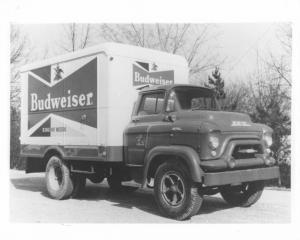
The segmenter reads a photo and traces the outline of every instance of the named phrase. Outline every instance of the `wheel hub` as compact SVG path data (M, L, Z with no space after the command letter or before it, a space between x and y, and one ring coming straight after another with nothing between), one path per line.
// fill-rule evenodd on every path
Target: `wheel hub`
M62 172L60 168L58 167L52 167L49 172L49 183L52 189L57 190L55 191L59 190L62 184Z
M176 185L171 185L170 190L175 193L179 190L178 189Z
M177 173L173 172L168 172L163 176L161 184L161 190L163 198L168 205L175 206L181 205L185 197L185 190L182 177Z

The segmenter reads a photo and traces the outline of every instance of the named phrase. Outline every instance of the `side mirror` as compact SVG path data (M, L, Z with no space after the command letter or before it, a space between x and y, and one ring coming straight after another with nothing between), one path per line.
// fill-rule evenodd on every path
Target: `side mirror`
M166 111L168 112L172 112L175 111L175 103L174 99L169 99L167 103Z

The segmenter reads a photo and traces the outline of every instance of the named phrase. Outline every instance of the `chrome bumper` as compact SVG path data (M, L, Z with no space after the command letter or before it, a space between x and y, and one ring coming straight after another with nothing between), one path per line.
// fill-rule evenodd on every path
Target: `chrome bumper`
M266 180L279 178L279 168L278 166L274 166L272 167L258 168L254 169L238 170L222 172L208 173L204 173L203 184L203 185L208 186L217 186L231 184L236 184L244 182L248 182L262 180Z

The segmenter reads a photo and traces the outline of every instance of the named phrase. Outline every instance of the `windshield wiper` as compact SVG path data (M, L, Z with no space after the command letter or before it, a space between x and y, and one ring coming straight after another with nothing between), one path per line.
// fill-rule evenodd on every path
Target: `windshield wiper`
M200 107L195 107L191 108L192 111L197 110L207 110L207 108L202 107L198 106Z
M192 111L199 110L203 110L214 111L218 111L218 109L211 108L199 107L194 107L196 108L191 108Z

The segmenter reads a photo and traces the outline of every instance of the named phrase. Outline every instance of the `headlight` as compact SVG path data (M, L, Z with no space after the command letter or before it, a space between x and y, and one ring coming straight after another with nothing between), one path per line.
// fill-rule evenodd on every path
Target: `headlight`
M219 138L216 136L209 136L209 147L214 150L218 148L219 144Z
M271 146L273 142L271 133L264 133L263 138L264 141L267 147L270 147Z

